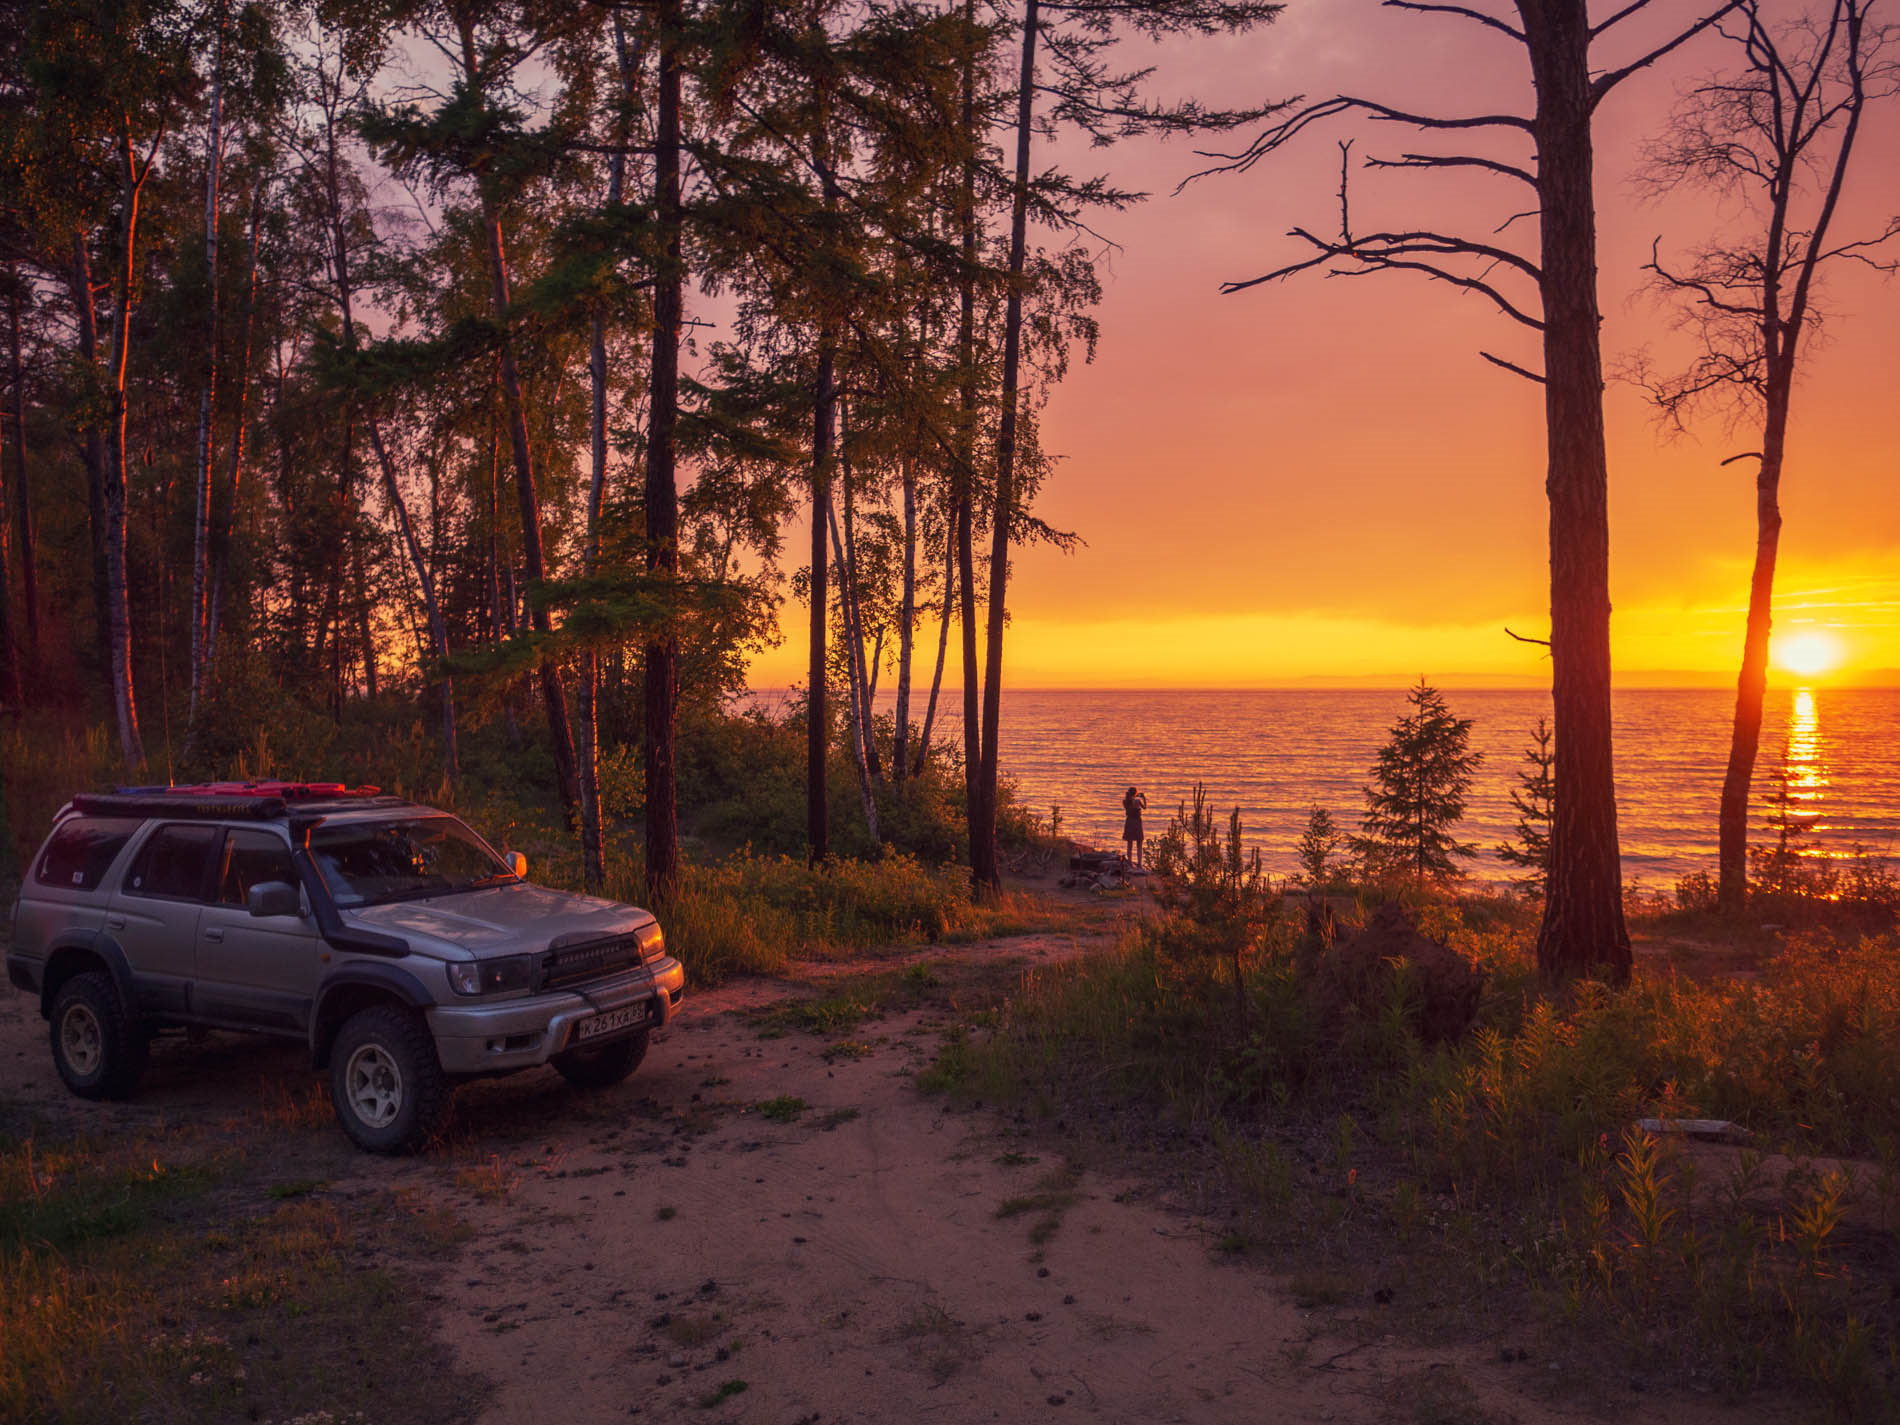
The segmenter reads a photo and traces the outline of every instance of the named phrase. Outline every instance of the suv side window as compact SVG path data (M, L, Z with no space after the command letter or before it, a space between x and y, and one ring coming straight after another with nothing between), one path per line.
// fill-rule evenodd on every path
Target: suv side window
M217 903L228 906L245 907L252 886L268 882L281 882L295 887L300 883L286 842L266 832L249 829L232 828L225 832L217 886Z
M97 889L121 851L142 823L138 819L104 818L77 816L68 819L53 833L33 874L37 884L88 891Z
M205 899L207 869L211 852L218 840L220 828L199 824L172 824L158 827L146 840L123 882L124 893L141 896L198 901Z

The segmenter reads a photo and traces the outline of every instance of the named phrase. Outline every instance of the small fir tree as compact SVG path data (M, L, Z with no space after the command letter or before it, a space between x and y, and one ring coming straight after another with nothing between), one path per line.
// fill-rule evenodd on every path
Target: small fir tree
M1342 841L1333 818L1325 808L1315 804L1311 808L1307 825L1298 843L1297 856L1307 885L1319 886L1330 880L1335 872L1331 859Z
M1157 879L1156 900L1169 915L1161 930L1160 943L1163 952L1187 964L1223 963L1229 968L1237 1016L1246 1017L1245 959L1257 947L1270 924L1277 901L1264 874L1258 849L1244 850L1242 821L1237 807L1231 811L1223 836L1203 783L1192 787L1192 804L1180 804L1175 818L1157 842L1152 863Z
M1794 792L1795 776L1788 744L1784 743L1779 761L1771 777L1771 785L1763 801L1766 828L1774 836L1774 845L1749 847L1750 892L1755 895L1798 894L1804 892L1804 861L1811 856L1810 837L1816 815L1803 810Z
M1450 831L1464 816L1467 792L1482 755L1469 749L1471 720L1454 717L1440 692L1422 680L1407 696L1413 710L1396 723L1371 772L1375 784L1365 787L1366 807L1360 836L1352 838L1352 846L1372 870L1412 876L1419 881L1454 878L1462 874L1458 861L1476 856L1476 845L1457 841Z
M1528 873L1516 878L1517 887L1540 899L1544 894L1549 862L1550 835L1554 803L1554 752L1548 720L1540 715L1532 735L1534 744L1524 750L1525 767L1517 773L1519 785L1510 794L1511 803L1518 813L1515 840L1502 843L1495 849L1502 862L1523 868Z

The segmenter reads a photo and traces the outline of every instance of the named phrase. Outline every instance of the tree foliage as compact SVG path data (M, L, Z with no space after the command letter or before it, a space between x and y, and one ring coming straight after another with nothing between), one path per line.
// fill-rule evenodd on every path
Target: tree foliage
M1467 792L1483 755L1469 748L1472 720L1454 717L1441 693L1422 679L1406 698L1412 710L1397 720L1371 771L1373 781L1364 788L1366 807L1359 834L1350 841L1355 852L1376 872L1410 877L1419 882L1453 879L1463 874L1459 862L1476 857L1476 844L1459 842L1451 832L1465 814Z
M1518 784L1510 790L1510 801L1517 814L1515 839L1498 845L1495 854L1506 863L1523 869L1527 873L1516 878L1516 884L1530 896L1543 895L1549 866L1550 836L1555 792L1553 772L1555 756L1547 720L1540 716L1532 733L1532 744L1524 750L1524 765L1516 774Z

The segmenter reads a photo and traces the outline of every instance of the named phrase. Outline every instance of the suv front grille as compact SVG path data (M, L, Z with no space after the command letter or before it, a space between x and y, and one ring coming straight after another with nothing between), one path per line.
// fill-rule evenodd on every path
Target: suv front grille
M637 935L627 934L548 950L540 957L541 983L544 988L556 988L601 978L622 972L642 962Z

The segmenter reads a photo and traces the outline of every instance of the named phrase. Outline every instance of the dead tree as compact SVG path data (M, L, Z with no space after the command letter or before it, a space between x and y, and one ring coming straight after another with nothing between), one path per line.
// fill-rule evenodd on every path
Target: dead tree
M1890 273L1900 264L1881 255L1900 234L1900 216L1891 217L1881 230L1841 242L1831 235L1868 105L1900 93L1900 65L1889 54L1896 33L1868 22L1877 0L1831 0L1824 13L1771 31L1756 0L1746 0L1723 32L1741 62L1688 90L1664 136L1648 147L1638 181L1653 195L1693 185L1743 203L1752 223L1746 235L1716 240L1665 263L1658 238L1648 268L1655 289L1676 306L1678 325L1692 334L1699 348L1685 371L1658 376L1640 361L1636 373L1665 422L1680 429L1697 412L1712 406L1759 429L1759 448L1734 460L1756 459L1756 545L1728 763L1720 802L1718 905L1737 912L1745 901L1748 805L1762 721L1781 517L1779 502L1794 382L1803 338L1819 324L1816 282L1826 266L1858 261Z
M1540 335L1543 371L1486 351L1486 360L1542 386L1547 424L1551 646L1557 751L1557 780L1550 877L1537 947L1540 969L1550 979L1595 973L1626 983L1633 963L1622 903L1611 739L1607 484L1597 292L1592 131L1595 110L1616 87L1734 10L1737 0L1701 17L1656 46L1618 65L1593 65L1592 50L1606 34L1649 7L1651 0L1634 0L1593 26L1583 0L1515 0L1515 20L1461 4L1384 0L1393 9L1457 16L1512 44L1526 59L1534 101L1530 113L1420 114L1361 97L1340 95L1306 107L1263 132L1240 153L1216 155L1209 172L1247 172L1323 121L1345 115L1480 142L1473 152L1410 151L1368 161L1371 168L1480 171L1529 194L1531 208L1499 223L1490 240L1428 230L1353 231L1343 164L1338 236L1324 237L1302 227L1291 232L1312 254L1257 278L1226 284L1223 291L1238 291L1314 269L1353 276L1391 271L1416 273L1484 297L1513 322ZM1540 235L1535 257L1516 250L1506 235L1518 218L1536 219Z

